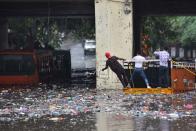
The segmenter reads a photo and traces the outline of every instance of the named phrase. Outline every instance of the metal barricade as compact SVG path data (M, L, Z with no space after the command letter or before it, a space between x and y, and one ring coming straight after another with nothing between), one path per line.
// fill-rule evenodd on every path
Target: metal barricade
M152 60L147 60L143 62L143 65L144 71L146 75L149 82L150 86L154 88L158 87L158 81L159 65L159 60L157 59L150 59ZM140 76L136 74L133 79L131 79L131 75L132 75L134 69L135 61L133 60L126 60L128 61L124 61L123 64L125 70L128 78L130 81L131 87L138 88L146 88L146 85L144 81Z
M171 72L171 80L172 88L177 92L181 92L195 89L195 68L196 66L194 62L180 62L172 61Z

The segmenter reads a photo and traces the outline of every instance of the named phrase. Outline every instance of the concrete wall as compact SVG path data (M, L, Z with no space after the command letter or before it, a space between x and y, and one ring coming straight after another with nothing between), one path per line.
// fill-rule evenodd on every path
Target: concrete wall
M122 86L116 75L109 69L104 71L104 72L100 70L104 67L105 67L105 63L106 59L104 53L105 55L105 51L110 51L112 55L115 55L122 58L129 59L132 57L133 35L132 36L133 31L132 22L132 1L128 1L128 6L127 4L126 7L124 2L128 0L95 0L95 9L96 31L96 62L97 84L97 88L100 89L104 88L109 89L118 89L122 88ZM130 13L125 13L125 7L131 10Z

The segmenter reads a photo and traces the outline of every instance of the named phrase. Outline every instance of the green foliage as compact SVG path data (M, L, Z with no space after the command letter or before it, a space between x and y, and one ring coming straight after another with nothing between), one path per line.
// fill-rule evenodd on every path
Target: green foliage
M173 30L177 30L176 31L178 34L178 39L180 43L185 46L191 44L195 43L196 39L196 16L181 16L177 17L171 21Z
M11 34L9 38L11 40L8 40L14 43L8 43L11 44L15 44L16 48L18 48L22 47L26 45L28 31L29 33L31 28L32 23L32 19L31 21L28 17L25 21L24 18L9 18L8 21L10 33Z
M36 18L28 17L21 17L17 18L9 18L8 21L9 25L9 29L11 30L9 44L14 44L16 48L28 48L29 45L33 45L34 43L38 43L43 47L50 46L48 47L58 48L63 41L63 39L60 34L63 32L67 34L71 32L72 32L75 38L76 39L80 39L89 38L94 39L95 37L95 23L94 19L82 18L77 18L79 19L73 18L74 19L63 18L59 19L42 17L34 17Z
M86 38L91 39L95 39L95 20L93 19L80 18L78 19L69 19L67 23L68 29L72 32L73 32L74 37L76 38L74 39L84 39Z
M57 23L55 19L50 20L46 19L37 19L36 22L35 33L35 37L42 45L46 46L50 46L54 48L58 48L62 42L60 38L59 31L59 25L58 27Z
M15 39L10 41L15 41L15 43L14 43L16 48L29 48L27 47L33 45L35 41L38 41L41 45L46 46L48 45L54 47L58 47L61 42L59 39L58 31L58 27L54 19L53 21L46 18L33 18L27 17L29 18L9 18L8 21L9 25L9 29L10 29L12 34L15 36L8 39Z
M172 19L171 17L159 16L146 16L148 17L143 17L142 22L142 35L149 35L150 39L149 40L150 46L154 47L155 48L159 47L172 42L173 41L175 41L176 35L177 35L175 31L171 29L171 25L170 20Z
M142 18L142 26L141 31L143 34L141 35L148 35L150 39L149 40L150 45L154 48L165 45L166 44L172 44L179 43L185 46L195 43L196 43L196 16L147 16Z

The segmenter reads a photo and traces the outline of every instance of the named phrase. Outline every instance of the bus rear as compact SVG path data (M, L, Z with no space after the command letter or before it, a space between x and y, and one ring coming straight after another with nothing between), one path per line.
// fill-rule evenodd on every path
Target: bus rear
M26 85L37 84L39 80L38 74L36 66L36 60L35 55L33 51L1 51L0 54L0 85Z

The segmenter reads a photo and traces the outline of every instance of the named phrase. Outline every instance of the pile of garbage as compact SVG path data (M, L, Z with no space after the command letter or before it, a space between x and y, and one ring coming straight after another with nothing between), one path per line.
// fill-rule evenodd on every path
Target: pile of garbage
M18 120L27 120L31 118L40 118L44 116L50 116L50 120L55 120L57 116L66 115L79 115L80 112L85 113L92 112L93 109L95 105L95 96L91 94L91 95L85 92L87 91L82 89L80 91L74 90L63 89L57 90L59 89L46 90L42 88L36 88L38 89L29 90L31 89L15 91L6 90L2 90L0 94L0 121L5 121Z
M20 89L15 90L9 89L5 89L0 91L0 121L5 121L7 122L20 120L25 121L32 119L47 118L48 120L55 121L65 119L65 116L78 116L82 114L94 114L102 112L107 113L116 114L120 114L124 116L131 117L148 117L154 119L159 119L174 120L183 118L188 117L196 117L196 93L195 91L178 94L166 95L161 94L155 95L126 95L120 90L102 90L83 88L72 88L60 87L56 85L52 85L50 89L45 85L40 85L39 87Z
M126 116L128 115L134 117L148 117L154 119L159 119L174 120L186 117L196 117L196 93L195 91L178 94L167 95L163 94L143 95L124 95L123 92L111 91L110 92L106 91L101 91L97 97L97 102L100 108L100 112L110 112L123 115Z

